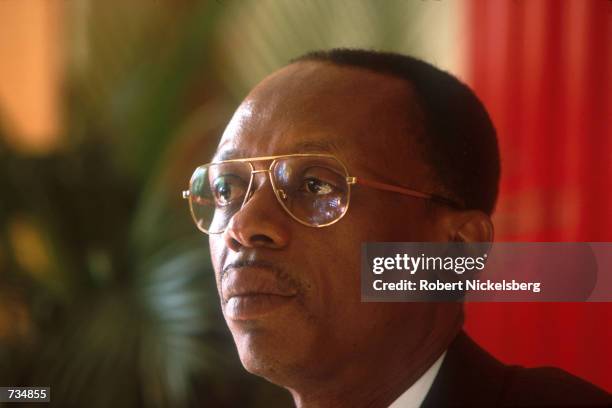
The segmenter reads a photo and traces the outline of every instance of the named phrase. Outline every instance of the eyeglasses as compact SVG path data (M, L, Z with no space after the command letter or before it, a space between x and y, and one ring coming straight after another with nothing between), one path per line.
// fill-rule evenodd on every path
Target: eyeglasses
M291 154L287 155L237 159L214 162L200 166L195 170L191 178L188 190L182 192L182 198L188 199L193 219L199 230L207 234L216 234L224 232L231 218L246 204L253 194L254 176L259 173L267 173L275 195L281 206L292 219L306 226L321 228L337 223L347 212L350 202L351 185L361 185L380 190L392 192L422 199L431 200L454 207L461 207L455 202L443 197L397 186L364 179L360 177L350 176L346 166L334 156L329 154ZM253 162L272 161L267 169L256 170Z

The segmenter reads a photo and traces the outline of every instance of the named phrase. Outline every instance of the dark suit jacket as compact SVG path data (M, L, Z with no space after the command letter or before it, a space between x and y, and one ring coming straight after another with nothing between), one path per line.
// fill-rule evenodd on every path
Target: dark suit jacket
M530 369L504 365L489 354L462 332L450 346L439 372L422 405L423 408L446 407L481 407L547 406L551 407L566 406L599 406L612 407L612 395L560 369L547 367Z

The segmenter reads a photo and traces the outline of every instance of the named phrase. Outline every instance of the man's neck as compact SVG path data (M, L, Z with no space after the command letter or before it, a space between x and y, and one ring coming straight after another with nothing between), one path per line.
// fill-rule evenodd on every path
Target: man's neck
M384 350L377 350L366 357L361 356L343 370L334 375L332 380L321 382L310 382L302 387L290 389L297 408L317 408L366 406L374 408L386 408L419 379L437 360L456 336L461 326L456 329L443 334L429 336L419 350L406 350L399 347L389 347Z

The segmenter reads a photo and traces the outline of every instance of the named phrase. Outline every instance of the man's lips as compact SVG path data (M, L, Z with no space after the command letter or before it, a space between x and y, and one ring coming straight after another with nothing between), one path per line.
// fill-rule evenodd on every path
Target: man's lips
M269 313L290 302L298 295L298 289L286 279L281 278L279 271L273 268L265 266L239 266L227 268L222 278L221 285L221 290L226 316L233 320L250 320Z
M297 290L286 282L278 278L277 272L270 268L264 267L252 267L229 268L222 278L221 289L224 301L226 302L233 297L239 297L261 295L271 295L289 297L297 295Z

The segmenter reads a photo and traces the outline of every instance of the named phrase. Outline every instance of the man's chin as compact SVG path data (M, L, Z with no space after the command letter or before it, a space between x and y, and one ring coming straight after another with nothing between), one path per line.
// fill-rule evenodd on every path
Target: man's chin
M271 382L281 386L286 386L286 380L289 371L294 371L288 367L295 367L296 362L287 361L282 357L286 354L283 353L279 356L278 350L272 350L267 347L261 347L253 346L246 349L239 347L239 354L243 367L250 373L266 379Z
M304 356L308 356L308 336L290 336L297 333L290 330L279 334L273 330L259 328L250 331L237 333L233 330L232 331L241 362L245 369L252 374L262 377L273 383L286 387L291 374L301 370L305 365Z

